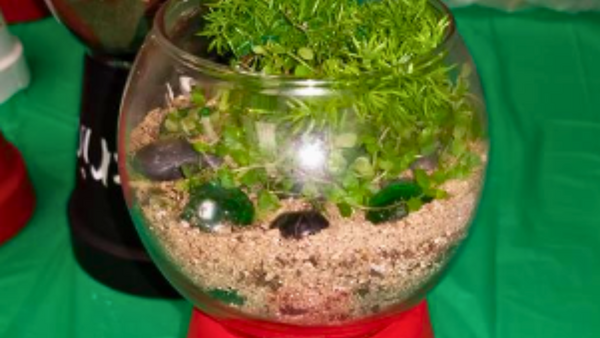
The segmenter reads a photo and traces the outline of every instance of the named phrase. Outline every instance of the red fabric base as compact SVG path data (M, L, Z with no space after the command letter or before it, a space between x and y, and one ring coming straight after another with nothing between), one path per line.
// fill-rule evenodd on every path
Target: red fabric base
M50 14L44 3L43 0L0 0L0 8L7 23L17 23L38 20Z
M33 212L35 204L35 199L33 189L29 181L24 161L16 148L3 139L0 133L0 244L15 236L26 224L30 218Z
M275 333L271 337L268 332L255 332L239 331L244 333L236 334L231 332L220 322L195 309L192 316L187 338L235 338L250 337L271 338L277 337L282 338L309 338L313 337L340 338L350 338L365 337L365 333L351 333L341 328L339 334L333 333L320 336L317 332L309 333L303 328L295 328L291 327L284 332L282 331ZM372 335L371 338L434 338L433 330L430 321L426 301L411 310L403 313L396 318L396 320L379 332Z

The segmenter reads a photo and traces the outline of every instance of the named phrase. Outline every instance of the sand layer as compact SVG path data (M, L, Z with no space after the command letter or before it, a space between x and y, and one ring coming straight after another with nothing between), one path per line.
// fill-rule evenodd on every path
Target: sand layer
M404 301L427 283L443 266L452 250L466 234L467 227L478 197L480 175L473 175L470 180L448 182L444 187L450 195L450 199L434 201L399 221L378 225L370 224L359 212L350 218L342 218L334 208L328 208L327 217L330 222L330 227L316 234L300 240L282 238L277 229L269 230L269 224L278 214L289 211L306 210L310 207L293 200L284 201L281 209L263 222L243 230L217 234L204 232L179 219L179 214L187 199L184 193L177 192L173 183L163 183L138 189L142 210L150 225L149 230L156 239L169 260L201 290L217 289L232 290L245 299L239 309L255 316L273 318L284 322L313 325L345 321L374 314L388 307Z

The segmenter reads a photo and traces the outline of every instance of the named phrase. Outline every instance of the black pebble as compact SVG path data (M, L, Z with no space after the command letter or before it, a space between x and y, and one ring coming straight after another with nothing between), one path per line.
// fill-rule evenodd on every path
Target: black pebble
M170 139L166 140L160 140L144 147L135 154L133 162L136 169L142 174L151 180L162 181L166 181L175 180L183 177L181 166L186 165L201 164L201 156L186 140L180 139Z
M278 228L283 238L288 238L301 239L307 236L315 234L329 226L328 220L318 212L314 211L303 211L299 212L292 212L283 214L278 217L271 223L271 229Z

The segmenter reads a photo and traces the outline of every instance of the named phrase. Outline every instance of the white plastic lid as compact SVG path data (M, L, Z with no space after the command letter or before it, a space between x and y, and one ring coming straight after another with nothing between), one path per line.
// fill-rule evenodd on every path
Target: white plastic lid
M30 81L30 75L23 53L23 47L19 40L13 36L8 31L1 12L0 13L0 104L9 99L14 94L20 90L28 86Z

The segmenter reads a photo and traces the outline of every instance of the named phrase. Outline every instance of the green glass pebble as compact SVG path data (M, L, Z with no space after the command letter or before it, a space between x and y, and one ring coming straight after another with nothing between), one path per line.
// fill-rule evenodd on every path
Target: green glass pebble
M385 222L398 220L408 215L409 211L407 203L410 199L420 197L422 194L422 190L416 182L402 180L404 181L393 182L381 190L371 198L369 206L378 209L367 211L366 218L372 223L377 224Z
M246 302L245 298L240 295L236 290L215 288L217 289L212 289L207 292L210 297L217 300L230 305L235 305L242 306Z
M204 107L198 111L201 117L207 117L211 115L212 113L211 109L208 107Z
M193 188L190 192L190 199L183 212L181 218L188 221L191 225L196 226L204 230L214 232L226 225L243 226L249 225L253 222L255 211L252 203L245 193L237 188L228 189L213 183L209 183Z

